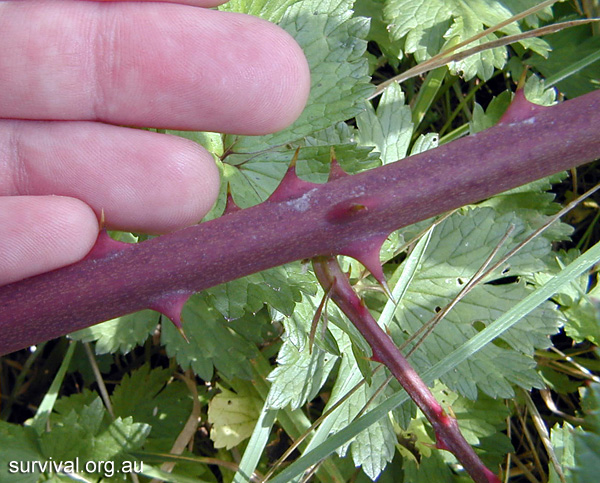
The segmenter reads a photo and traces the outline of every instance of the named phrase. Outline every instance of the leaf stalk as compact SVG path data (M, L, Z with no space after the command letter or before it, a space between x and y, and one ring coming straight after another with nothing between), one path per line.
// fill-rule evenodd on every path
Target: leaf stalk
M400 383L434 428L437 449L451 451L476 483L500 483L500 479L482 463L480 459L461 433L456 419L448 414L438 402L424 382L389 336L377 323L361 299L353 289L335 257L318 257L313 260L313 267L318 280L328 292L332 301L334 301L361 333L373 351L372 359L385 365Z

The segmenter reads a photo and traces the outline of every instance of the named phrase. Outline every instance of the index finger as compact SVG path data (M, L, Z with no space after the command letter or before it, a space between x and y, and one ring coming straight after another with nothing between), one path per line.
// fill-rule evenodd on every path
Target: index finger
M167 3L130 2L124 3L55 1L51 2L24 2L0 2L0 30L3 34L3 54L0 58L0 117L25 119L76 120L98 120L116 124L253 134L263 134L281 129L295 120L303 108L308 95L309 81L308 66L300 48L288 34L273 24L251 16Z
M159 0L163 3L175 3L195 6L204 7L215 7L227 3L228 0ZM87 1L106 2L110 2L114 3L119 2L131 1L133 0L87 0ZM159 1L157 0L134 0L133 1L144 2L154 2ZM82 0L76 0L79 1L84 1Z

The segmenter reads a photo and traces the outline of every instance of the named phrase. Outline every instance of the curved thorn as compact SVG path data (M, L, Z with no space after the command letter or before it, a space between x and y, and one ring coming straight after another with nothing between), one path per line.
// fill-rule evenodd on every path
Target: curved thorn
M335 153L333 145L330 150L330 170L328 180L328 182L345 177L350 176L350 173L345 172L337 160Z
M185 332L182 326L178 326L180 327L176 327L178 331L185 341L186 341L189 345L190 341L185 333Z
M241 209L235 202L232 195L231 190L231 186L228 182L227 187L226 204L224 209L223 216L227 215L241 210Z
M286 201L300 197L310 190L319 186L319 184L306 181L301 179L297 176L295 168L299 152L299 148L297 148L288 168L280 183L272 194L268 197L267 202L279 202Z
M360 262L373 276L382 287L388 296L392 299L383 271L380 259L380 251L383 244L387 238L389 234L379 234L372 237L354 242L339 251L341 255L349 256Z
M527 122L531 123L535 122L535 114L550 107L531 103L525 96L524 89L520 89L515 92L514 98L500 119L498 124L510 124L522 122Z
M136 244L132 243L127 243L118 241L111 238L106 229L107 228L102 228L94 245L90 251L83 260L98 259L113 255L117 255L125 250L133 248ZM103 225L104 219L102 214L101 223Z
M181 314L185 304L194 292L186 290L179 290L181 291L169 292L156 299L149 304L149 308L158 312L159 312L168 318L182 335L186 341L190 342L183 331Z

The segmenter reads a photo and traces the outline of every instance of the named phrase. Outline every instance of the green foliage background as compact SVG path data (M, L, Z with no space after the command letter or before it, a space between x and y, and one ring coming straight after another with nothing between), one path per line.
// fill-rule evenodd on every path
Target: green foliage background
M64 339L52 353L61 369L32 419L20 425L9 423L10 407L0 425L0 480L4 482L71 481L68 476L50 470L17 475L8 471L8 461L82 460L145 461L141 482L156 476L166 481L244 481L256 469L264 475L291 440L298 438L318 417L333 409L292 458L298 461L315 448L317 458L330 454L318 446L332 434L348 429L361 414L400 394L402 389L369 359L370 349L336 307L328 306L327 325L321 322L313 345L308 341L313 318L323 295L310 269L300 262L239 279L194 296L183 311L187 343L169 322L148 310L73 333L69 350ZM510 46L487 50L399 85L391 84L379 98L369 101L376 84L534 5L534 0L355 0L232 0L221 9L256 15L279 24L298 40L311 67L312 87L309 103L300 118L287 130L261 137L175 132L202 144L213 153L222 175L222 195L207 219L221 215L228 186L238 206L247 207L264 201L280 182L295 149L299 146L298 175L310 181L325 182L332 146L344 170L353 173L395 161L465 134L491 127L505 110L525 65L532 65L525 91L532 102L555 103L556 91L547 89L542 79L565 69L580 44L586 53L598 48L598 37L588 25L545 38L531 38ZM500 243L496 261L547 221L560 207L548 189L565 175L557 175L462 209L441 220L429 220L391 234L380 255L391 287L402 293L394 308L354 260L344 260L368 305L400 346L455 297ZM592 376L567 379L571 372L543 363L559 330L593 354L600 335L596 286L590 287L588 274L575 278L554 297L523 317L520 322L436 380L434 390L444 405L452 408L466 437L493 470L506 469L506 455L515 450L507 433L507 419L518 415L523 391L553 389L560 397L573 399ZM569 240L573 229L560 221L487 276L435 328L412 353L410 361L422 373L465 344L579 255L578 249L557 252L554 247ZM432 450L432 433L423 417L409 401L397 407L335 449L314 476L321 481L457 482L466 478L449 453ZM599 452L598 384L590 385L581 408L573 407L573 418L555 421L550 436L560 467L545 463L541 480L591 481L590 462ZM477 40L475 45L550 23L582 16L571 4L548 6ZM577 96L597 86L600 68L593 64L575 70L557 85L560 95ZM167 456L195 407L200 406L200 429L193 445L176 456ZM105 377L121 376L109 383L111 407L94 391L90 359ZM124 481L123 473L106 478L99 474L85 474L86 481ZM196 382L196 394L176 375L184 372ZM165 460L178 462L170 474L160 469ZM17 405L25 374L16 386L13 405ZM95 356L73 347L90 343ZM301 481L301 470L288 479L275 481ZM598 366L595 354L583 364ZM347 392L362 381L366 381L347 398Z

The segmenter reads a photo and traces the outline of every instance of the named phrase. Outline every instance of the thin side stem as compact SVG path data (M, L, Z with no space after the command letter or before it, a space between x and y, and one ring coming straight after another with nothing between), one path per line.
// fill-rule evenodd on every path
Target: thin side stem
M437 448L451 451L476 483L500 483L500 479L482 463L477 455L461 434L456 419L446 413L417 373L390 338L377 323L364 304L353 289L335 257L320 257L313 260L314 271L319 281L330 294L331 298L354 324L369 344L373 352L372 359L382 363L389 369L426 417L434 429Z

